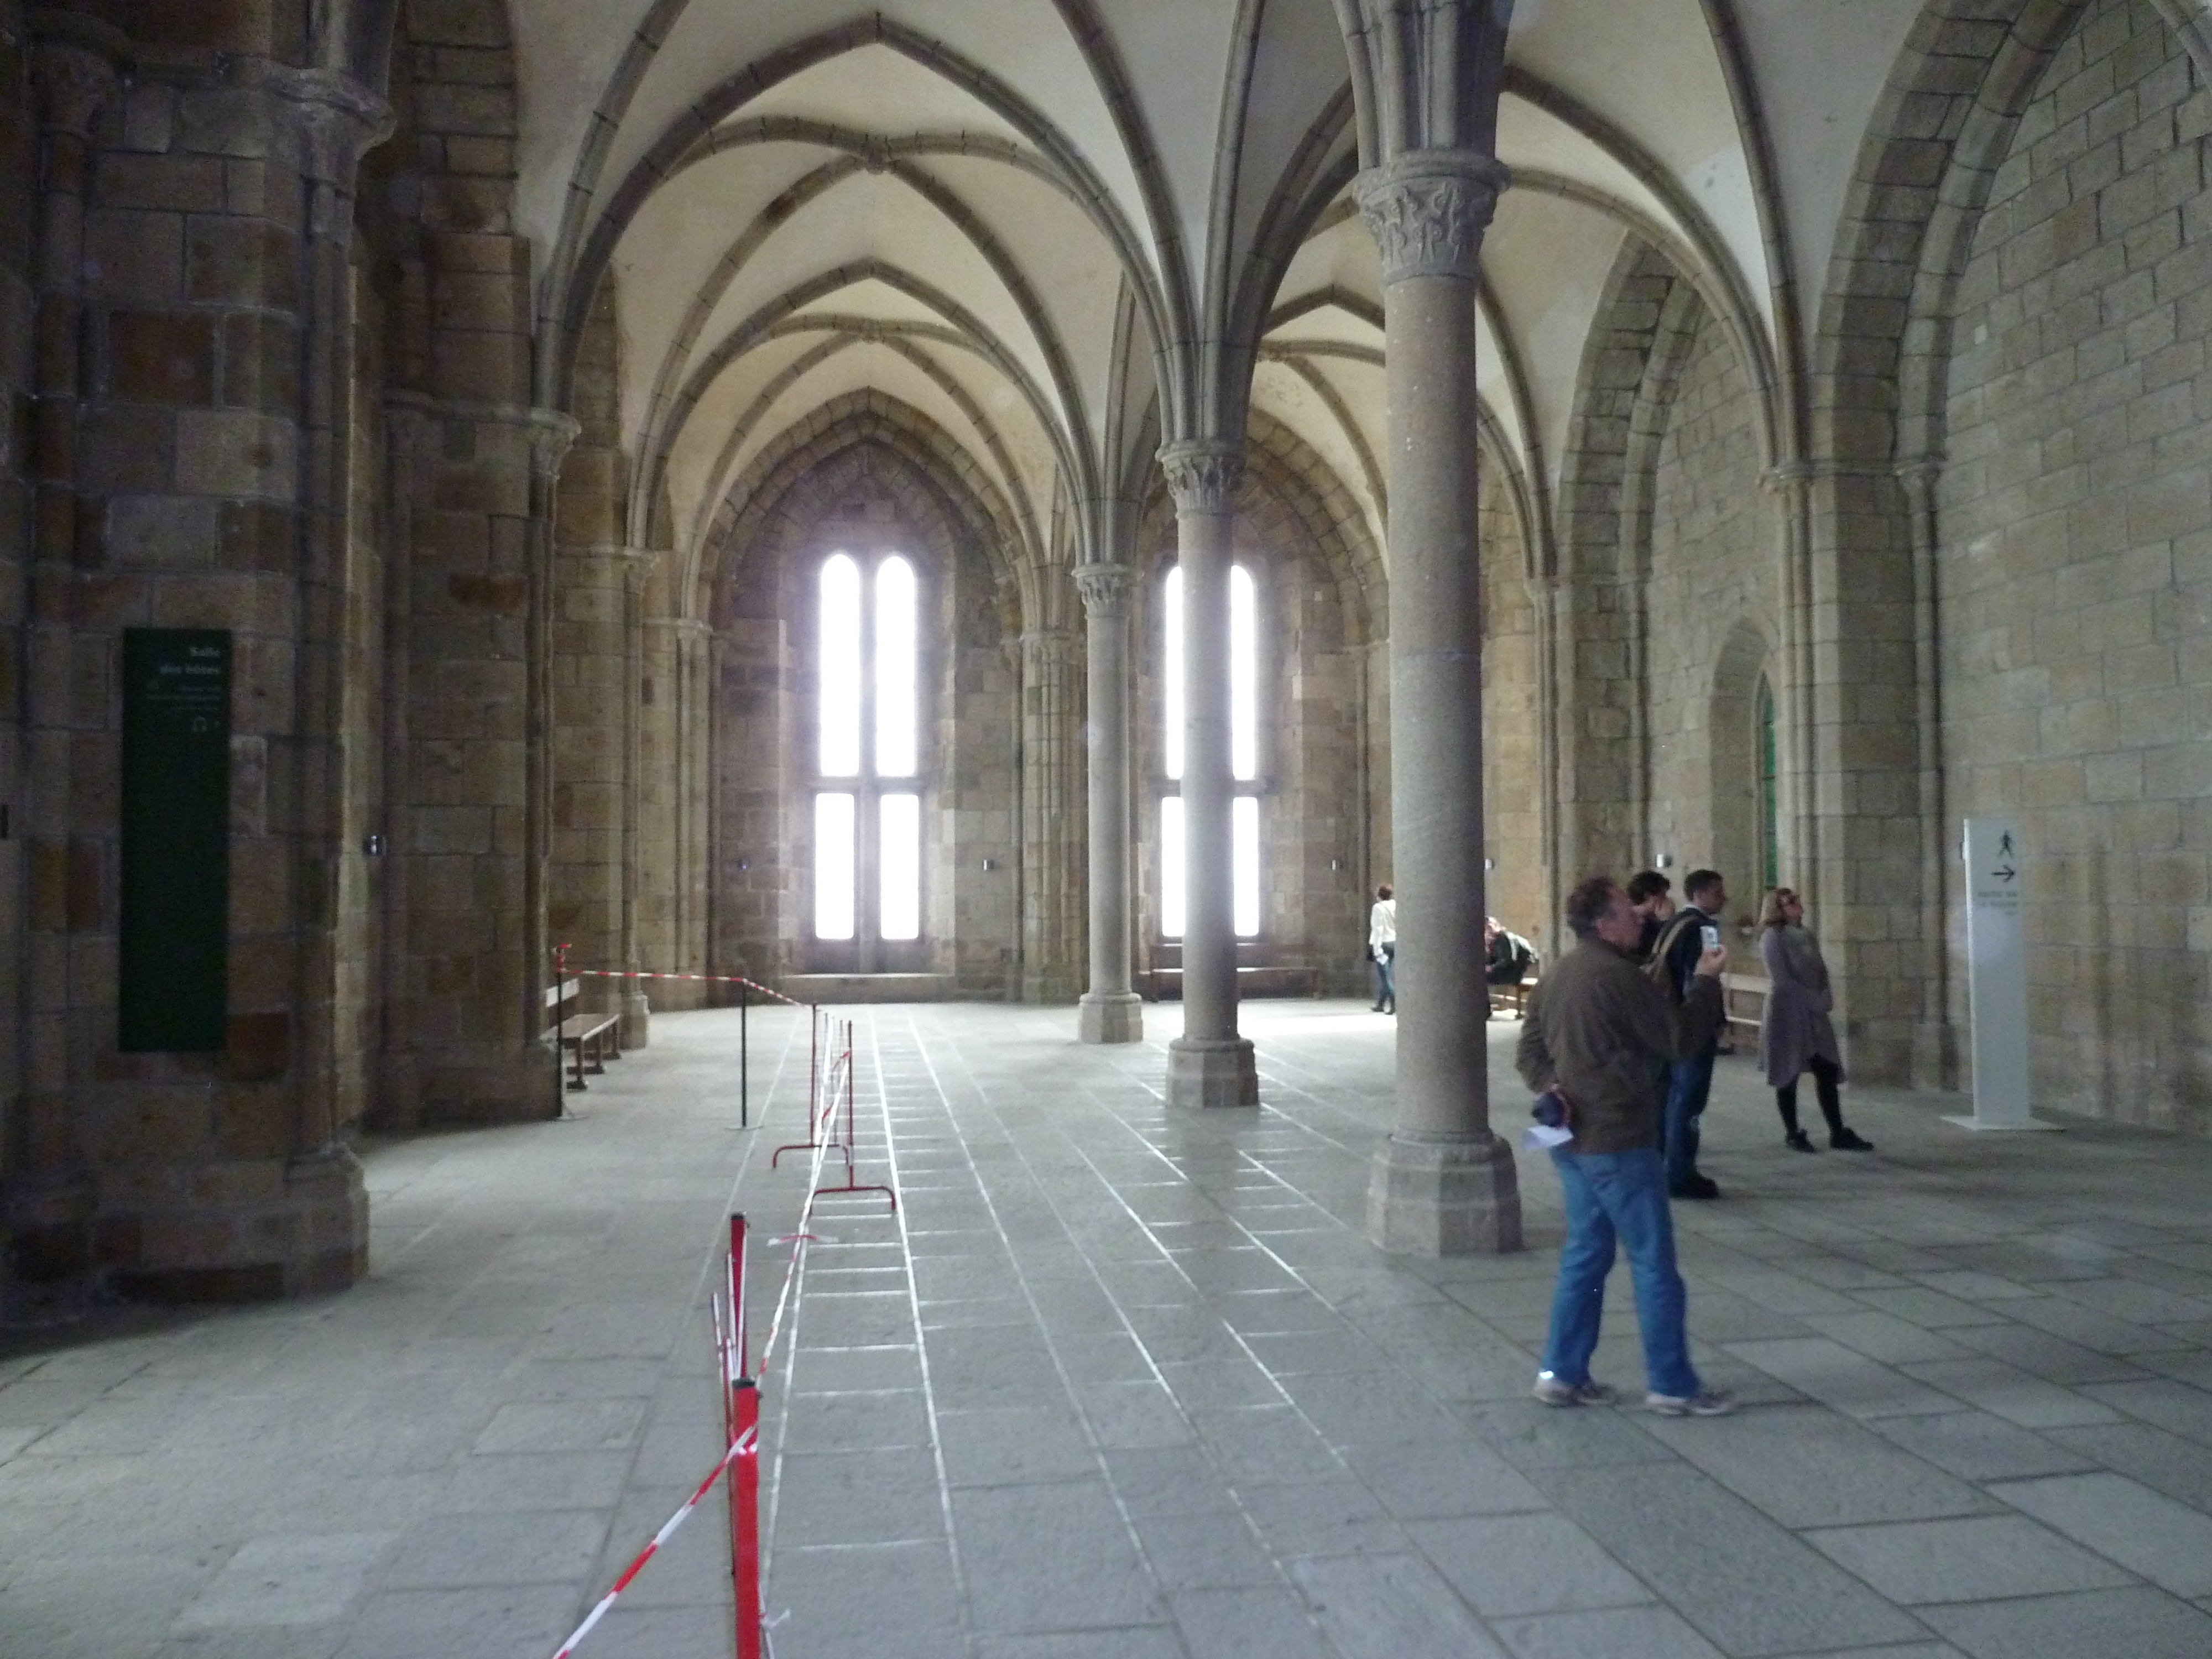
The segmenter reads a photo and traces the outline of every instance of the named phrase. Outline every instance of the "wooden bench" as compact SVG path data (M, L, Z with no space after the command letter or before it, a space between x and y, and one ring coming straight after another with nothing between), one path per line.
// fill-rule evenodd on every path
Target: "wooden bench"
M1539 981L1539 975L1532 969L1519 982L1489 986L1492 1017L1502 1012L1514 1018L1525 1018L1529 996Z
M1755 1043L1763 1021L1765 1004L1771 983L1765 976L1729 973L1721 975L1726 1034L1732 1038L1741 1029Z
M580 980L568 978L544 992L544 1006L552 1011L556 1022L544 1035L556 1042L571 1057L572 1071L567 1087L573 1091L586 1090L586 1066L592 1074L604 1073L605 1060L620 1058L619 1014L564 1013L568 1005L580 998L582 988Z

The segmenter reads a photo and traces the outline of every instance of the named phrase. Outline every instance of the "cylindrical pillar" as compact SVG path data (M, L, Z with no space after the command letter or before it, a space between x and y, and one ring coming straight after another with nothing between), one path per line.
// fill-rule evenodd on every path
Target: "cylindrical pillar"
M1253 1045L1238 1036L1232 881L1229 586L1234 500L1243 467L1242 442L1216 439L1170 442L1159 453L1177 508L1183 613L1184 755L1182 783L1186 895L1182 976L1184 1031L1170 1047L1166 1095L1171 1106L1234 1106L1258 1103Z
M1141 1000L1131 988L1132 946L1129 681L1129 599L1133 571L1127 565L1102 563L1079 567L1074 574L1086 612L1086 716L1088 801L1089 988L1079 1000L1079 1039L1088 1043L1130 1042L1142 1040Z
M1486 975L1480 591L1475 433L1478 421L1475 283L1481 235L1510 174L1494 158L1471 151L1412 151L1359 176L1359 204L1382 252L1390 440L1389 525L1393 858L1398 900L1396 1114L1391 1136L1376 1152L1370 1190L1369 1233L1383 1249L1431 1256L1519 1249L1521 1218L1512 1152L1489 1128L1487 1097L1488 1026Z

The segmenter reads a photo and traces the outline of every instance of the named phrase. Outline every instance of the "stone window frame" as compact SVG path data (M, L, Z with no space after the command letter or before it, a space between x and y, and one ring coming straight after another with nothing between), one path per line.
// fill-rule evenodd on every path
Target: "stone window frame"
M939 849L935 802L945 779L939 680L945 667L931 607L942 601L945 562L903 515L863 518L834 507L801 540L792 568L797 574L795 658L801 666L802 695L790 738L800 762L791 773L800 803L804 855L797 860L799 951L810 971L854 974L929 972L938 939L931 927L931 871ZM915 769L909 779L882 780L873 771L872 699L863 696L861 773L855 778L830 778L819 772L821 672L821 573L830 559L842 552L861 568L864 675L872 680L874 574L892 556L905 558L915 575ZM920 932L915 939L891 941L873 936L867 923L878 919L879 856L856 850L854 937L850 942L819 939L813 933L817 863L813 837L813 802L825 792L856 794L856 826L864 826L883 794L913 793L920 798L921 837L917 879ZM872 831L860 827L856 838L863 848L872 842Z

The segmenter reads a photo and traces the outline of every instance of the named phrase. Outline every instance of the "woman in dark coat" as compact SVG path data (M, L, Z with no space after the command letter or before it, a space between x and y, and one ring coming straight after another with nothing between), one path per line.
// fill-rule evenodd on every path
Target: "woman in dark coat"
M1791 890L1778 888L1769 894L1762 915L1760 951L1771 983L1760 1030L1759 1058L1767 1081L1774 1089L1789 1147L1809 1153L1816 1150L1797 1119L1796 1083L1802 1073L1811 1071L1832 1149L1867 1152L1873 1146L1842 1123L1838 1091L1844 1073L1831 1018L1832 1000L1828 974L1816 939L1803 926L1802 902Z

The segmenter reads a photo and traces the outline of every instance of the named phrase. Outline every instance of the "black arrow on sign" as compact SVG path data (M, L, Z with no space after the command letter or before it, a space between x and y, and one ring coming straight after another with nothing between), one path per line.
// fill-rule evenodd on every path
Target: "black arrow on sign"
M2017 872L2011 866L2005 866L1992 872L1993 876L1998 879L2008 882L2016 878Z

